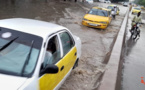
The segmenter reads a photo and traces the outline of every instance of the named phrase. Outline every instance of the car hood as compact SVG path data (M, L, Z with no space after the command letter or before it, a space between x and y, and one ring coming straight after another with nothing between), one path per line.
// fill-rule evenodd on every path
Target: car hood
M0 74L0 83L1 87L0 85L0 90L17 90L21 87L19 86L22 86L23 83L24 85L24 83L27 79L27 78L15 76L8 75Z
M103 21L107 22L105 21L109 21L109 17L100 16L96 15L87 14L84 16L84 20L85 19L93 21L97 21L98 22Z

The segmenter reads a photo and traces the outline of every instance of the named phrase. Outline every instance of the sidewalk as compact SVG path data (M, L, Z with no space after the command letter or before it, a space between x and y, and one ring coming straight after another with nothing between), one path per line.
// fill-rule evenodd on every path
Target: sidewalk
M130 38L130 34L129 29L131 28L130 24L131 26L131 21L133 17L131 14L130 14L128 22L128 27L126 38L126 50L124 60L123 67L122 76L123 74L122 79L122 83L121 90L145 90L145 86L142 82L141 84L141 77L144 77L144 82L145 80L145 52L145 25L142 25L141 30L141 37L136 41L135 41Z

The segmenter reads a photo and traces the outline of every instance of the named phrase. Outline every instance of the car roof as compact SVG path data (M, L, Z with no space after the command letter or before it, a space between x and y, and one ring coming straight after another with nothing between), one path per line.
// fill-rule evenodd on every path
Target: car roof
M111 6L118 6L116 5L108 5Z
M140 9L142 8L140 7L134 7L133 9L137 8Z
M20 18L13 18L9 19L6 19L0 20L0 27L11 29L27 33L39 36L44 38L49 37L47 36L53 33L60 31L58 30L66 29L66 28L59 25L53 24L48 22L37 20L30 19Z
M109 9L97 7L93 7L94 9L98 9L102 10L111 11Z

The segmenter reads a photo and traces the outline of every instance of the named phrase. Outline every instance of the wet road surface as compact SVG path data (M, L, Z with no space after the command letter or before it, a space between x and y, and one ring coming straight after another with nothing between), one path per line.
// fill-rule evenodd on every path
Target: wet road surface
M83 3L66 2L60 1L60 2L52 0L49 2L42 2L46 0L44 0L37 2L33 0L21 0L23 1L16 0L20 2L16 2L13 3L9 2L1 2L0 5L1 10L0 11L0 19L11 18L25 18L36 19L54 23L64 26L71 30L72 33L80 37L82 41L82 55L79 62L79 66L71 72L71 74L64 83L60 89L61 90L94 90L97 88L98 84L98 80L105 70L106 63L102 63L105 62L103 61L109 59L105 56L110 54L110 52L114 43L115 42L113 42L119 30L127 9L126 7L120 6L120 14L121 15L117 16L116 20L113 20L106 30L96 29L87 27L82 25L81 23L82 19L85 14L91 7L96 6L102 7L106 7L110 4L98 3L91 4Z
M145 90L145 84L141 83L142 78L140 77L144 77L144 82L145 80L145 70L144 72L145 66L145 28L144 30L145 26L145 25L142 25L141 30L140 38L139 39L135 41L130 38L130 32L127 30L126 43L126 52L125 54L123 67L122 86L121 90ZM131 28L131 21L133 17L130 13L129 23L128 24L128 28L126 29L129 29Z

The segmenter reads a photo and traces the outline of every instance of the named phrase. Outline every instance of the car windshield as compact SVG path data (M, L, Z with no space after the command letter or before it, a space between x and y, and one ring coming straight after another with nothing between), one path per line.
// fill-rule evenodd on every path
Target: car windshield
M114 6L109 6L106 8L112 10ZM118 10L119 10L118 6L117 9Z
M40 50L42 43L42 39L41 37L29 34L17 31L4 28L0 28L0 73L5 74L19 76L27 77L31 77L32 75L37 62ZM33 44L32 46L32 42L33 40Z
M113 6L109 6L106 8L112 10L113 8Z
M108 16L108 12L105 10L95 9L91 9L88 14L96 15L103 16L107 17Z
M134 8L134 9L138 10L142 10L139 8Z
M128 2L124 2L125 5L128 5Z

